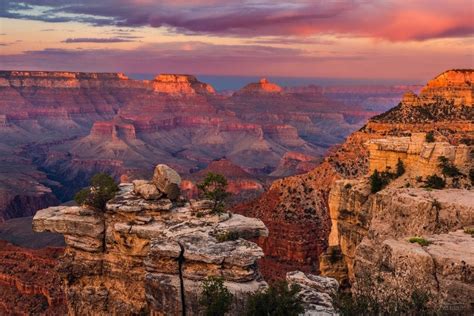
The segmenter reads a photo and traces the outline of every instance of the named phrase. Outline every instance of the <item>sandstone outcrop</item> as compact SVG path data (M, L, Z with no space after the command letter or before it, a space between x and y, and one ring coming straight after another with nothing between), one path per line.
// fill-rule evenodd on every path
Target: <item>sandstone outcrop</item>
M320 165L308 173L276 181L266 193L255 202L245 206L243 213L261 218L269 229L270 233L268 240L259 242L266 255L261 261L262 273L269 279L276 277L282 278L282 274L290 271L290 265L305 272L320 273L336 278L344 289L359 281L354 271L358 256L358 246L370 237L376 203L384 191L372 195L368 177L374 170L394 172L399 158L406 168L404 175L392 181L386 190L391 190L385 198L395 200L405 186L423 192L427 175L440 174L439 159L442 155L463 174L457 179L446 177L447 191L436 191L441 201L443 192L455 199L466 194L473 185L467 176L474 166L472 158L474 133L472 121L472 103L454 105L456 96L445 91L472 91L472 82L460 82L458 88L455 80L437 90L430 87L431 98L425 97L426 89L417 98L410 92L399 106L370 120L362 129L352 134L345 143L330 150ZM436 211L421 216L424 222L414 221L417 225L427 229L419 232L429 235L445 234L470 224L470 216L452 213L454 225L442 231L430 230L436 221ZM386 212L392 212L394 217L406 218L406 213L401 214L391 209L395 205L387 205ZM405 236L395 234L388 238L407 239L417 231L406 232ZM394 223L393 231L403 231L402 226L410 223ZM429 131L434 134L434 142L426 142L426 135ZM452 212L455 207L441 203L445 212ZM293 235L297 231L297 244L293 244ZM428 200L420 205L432 206ZM441 299L451 303L453 297ZM308 208L306 203L314 203L313 208ZM454 73L473 72L455 70ZM375 242L374 246L377 250L380 243ZM427 86L434 87L430 82Z
M202 281L209 276L223 277L226 285L237 299L230 314L238 315L247 294L266 286L257 269L256 260L264 255L262 251L256 244L241 238L257 238L268 235L268 230L260 220L247 218L240 215L227 213L219 215L212 213L209 201L172 201L166 197L145 199L135 193L132 184L122 184L116 197L107 203L107 209L103 214L81 207L54 207L38 211L32 224L36 231L49 231L64 234L67 247L59 269L64 281L69 313L103 315L118 313L134 314L145 313L169 315L177 315L185 312L189 315L196 315L200 309L198 302ZM161 166L155 176L155 183L177 183L174 170ZM145 182L135 183L136 188Z
M195 76L189 75L162 74L160 74L152 81L153 91L162 93L182 95L193 94L215 94L215 91L213 87L207 84L199 82Z
M255 83L251 83L247 85L237 92L236 91L235 95L256 94L263 94L280 93L284 90L281 87L276 84L269 82L266 78L262 78L259 82Z
M427 295L430 307L439 310L448 310L453 307L466 312L471 310L470 302L474 296L473 276L474 266L473 238L462 229L474 223L474 193L467 190L448 190L428 192L418 189L407 189L405 190L385 190L379 193L373 198L372 219L367 235L355 249L353 263L354 292L358 295L362 294L371 296L382 304L390 304L395 296L400 301L411 301L413 293ZM410 243L410 237L421 236L430 244L421 246L417 243Z
M333 302L334 297L336 297L339 286L338 282L334 278L325 277L309 274L305 274L299 271L295 271L286 273L286 279L289 284L297 284L300 288L299 296L303 303L305 311L304 315L337 315Z
M426 123L440 121L470 121L474 120L473 101L472 97L474 88L472 84L473 74L473 70L450 70L443 73L427 83L422 89L418 97L413 93L406 94L401 103L396 107L387 112L373 118L372 120L377 123Z

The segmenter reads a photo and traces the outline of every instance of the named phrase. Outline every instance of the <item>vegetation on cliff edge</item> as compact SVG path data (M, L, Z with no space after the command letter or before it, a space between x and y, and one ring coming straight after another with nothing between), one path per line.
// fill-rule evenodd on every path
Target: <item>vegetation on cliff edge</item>
M77 192L74 198L77 204L81 205L85 205L100 210L104 210L106 205L107 201L113 198L118 190L118 185L110 175L103 173L98 173L92 177L89 187L84 188Z

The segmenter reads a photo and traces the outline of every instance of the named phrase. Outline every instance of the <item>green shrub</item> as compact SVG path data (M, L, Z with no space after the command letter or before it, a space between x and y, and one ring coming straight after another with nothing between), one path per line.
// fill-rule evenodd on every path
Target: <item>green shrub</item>
M98 173L92 177L90 186L82 189L75 194L74 200L80 205L86 205L100 210L104 210L106 205L107 201L113 198L118 190L118 186L112 177L107 174L103 173Z
M383 189L390 181L394 176L393 174L387 171L380 173L379 174L378 170L374 170L374 171L370 177L371 191L373 193L375 193Z
M441 170L443 175L449 177L456 177L461 175L461 174L457 167L456 167L444 156L440 156L438 159L439 163L438 166Z
M433 131L428 132L425 136L425 141L429 143L431 143L435 141L434 135Z
M399 158L397 162L396 169L396 176L398 177L402 176L405 172L405 168L403 163L401 159Z
M263 291L259 291L250 296L248 301L246 313L247 316L297 316L304 312L304 308L302 304L302 301L298 294L301 288L293 283L290 287L286 281L277 281L273 284L270 287Z
M469 178L471 182L472 185L474 185L474 169L470 169L469 172Z
M227 179L222 175L209 172L202 182L197 185L197 186L200 191L202 196L213 201L213 207L212 209L213 213L220 214L224 212L225 206L225 200L231 195L226 191L227 183Z
M422 237L421 237L415 236L417 237L412 237L407 240L411 243L417 243L422 246L427 246L431 244L431 242Z
M425 187L435 189L441 189L445 187L446 185L446 183L444 179L435 174L434 175L428 176L425 183Z
M240 237L239 233L235 231L223 231L225 232L221 232L216 235L216 238L218 242L233 241L239 239Z
M233 297L229 290L225 287L223 278L219 277L208 277L202 284L202 292L199 301L200 306L204 309L204 315L209 316L222 316L226 314L230 309Z

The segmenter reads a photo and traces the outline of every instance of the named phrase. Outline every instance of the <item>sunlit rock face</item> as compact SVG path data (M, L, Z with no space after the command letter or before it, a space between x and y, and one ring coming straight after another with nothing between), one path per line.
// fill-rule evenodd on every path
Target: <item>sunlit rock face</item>
M268 236L268 230L260 220L227 213L218 215L211 212L212 202L205 200L192 200L188 202L180 199L170 200L170 193L163 191L158 195L149 195L150 184L177 183L172 171L168 166L158 165L152 182L137 181L133 184L122 184L116 197L108 202L106 211L102 213L82 206L74 207L59 206L38 211L34 218L33 225L35 231L48 231L64 234L67 247L59 269L64 282L69 314L92 314L96 315L149 313L153 314L176 315L186 312L189 316L200 313L199 299L202 281L209 276L223 277L226 285L236 298L230 315L240 315L242 304L249 294L266 286L258 270L256 262L263 254L261 248L246 239ZM236 238L225 238L231 235Z
M199 82L195 76L189 75L162 74L161 74L156 77L151 83L155 92L160 92L170 94L176 94L180 95L185 94L215 94L213 87L207 84Z
M463 104L455 105L456 91L463 95L465 91L472 91L472 82L457 79L444 82L438 89L430 82L417 97L414 93L407 94L400 105L389 111L373 118L360 130L352 134L342 145L331 149L320 165L306 174L290 177L274 182L270 189L256 201L242 209L242 213L261 218L270 231L268 240L259 241L266 255L262 260L262 273L268 278L282 278L293 266L305 272L320 273L337 278L343 288L359 280L354 272L358 246L369 235L373 213L377 211L372 209L375 197L371 192L368 177L374 170L395 172L399 158L405 166L405 175L386 188L398 189L407 186L421 190L427 177L433 174L442 175L438 159L443 156L464 175L458 179L446 178L446 184L453 199L468 192L472 185L467 175L473 167L473 147L474 132L472 104L466 97ZM473 74L472 70L448 71L433 81L446 77L467 78ZM462 224L451 228L456 230L472 221L465 217ZM433 132L434 142L428 142L425 135ZM396 191L385 198L397 197ZM424 97L430 90L431 98ZM435 221L433 216L425 221ZM424 233L433 234L433 230Z
M266 78L262 78L259 82L255 83L251 83L244 87L235 94L235 95L256 94L266 94L279 93L283 91L281 87L274 83L269 82Z

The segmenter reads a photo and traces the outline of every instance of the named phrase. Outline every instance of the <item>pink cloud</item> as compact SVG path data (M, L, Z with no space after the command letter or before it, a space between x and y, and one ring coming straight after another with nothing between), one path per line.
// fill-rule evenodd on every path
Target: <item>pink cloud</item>
M474 33L473 15L474 11L472 0L404 0L333 0L329 1L313 0L294 0L290 1L274 0L164 0L160 1L142 0L104 0L100 1L90 0L63 0L59 2L52 0L23 0L21 6L13 0L9 0L0 11L0 15L12 18L33 19L55 22L70 20L101 25L169 27L177 32L249 37L266 35L277 36L286 36L291 35L304 36L330 33L370 37L395 41L423 40L435 38L454 37L465 37ZM39 5L48 9L41 15L28 13L29 8Z

